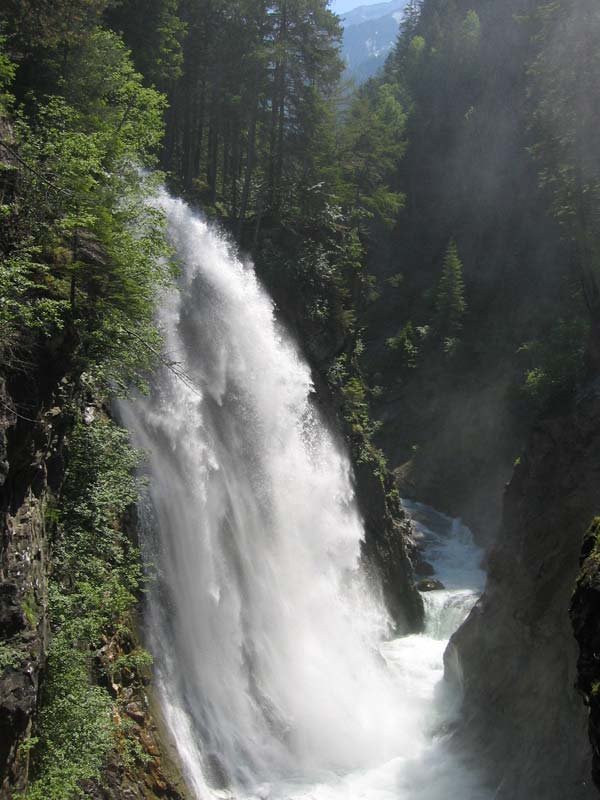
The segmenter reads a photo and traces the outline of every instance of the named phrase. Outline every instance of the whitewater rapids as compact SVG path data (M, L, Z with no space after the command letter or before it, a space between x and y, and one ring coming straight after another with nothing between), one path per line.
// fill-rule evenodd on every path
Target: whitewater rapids
M165 296L160 315L167 357L177 363L175 371L164 368L157 377L150 398L139 398L121 407L134 443L148 453L149 499L142 511L144 553L157 574L148 602L147 626L165 718L176 745L192 792L200 800L222 797L293 800L488 800L477 776L446 749L445 731L459 703L442 685L442 655L448 637L466 616L483 585L478 553L466 528L420 506L408 505L431 562L447 590L426 594L427 632L388 641L389 622L377 590L367 584L358 565L363 526L355 504L349 458L314 409L310 370L275 319L273 305L250 267L239 261L224 238L183 203L163 195L160 200L182 268L178 290Z

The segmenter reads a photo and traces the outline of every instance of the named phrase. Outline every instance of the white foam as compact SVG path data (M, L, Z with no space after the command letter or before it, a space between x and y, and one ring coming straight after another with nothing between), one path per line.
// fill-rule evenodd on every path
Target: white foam
M473 546L460 531L433 539L430 557L450 591L427 598L428 634L386 643L388 619L379 601L369 591L358 566L362 525L354 500L349 461L312 407L310 371L275 321L272 302L259 285L253 270L235 258L223 237L183 204L164 195L160 200L183 268L179 291L166 296L160 316L170 357L187 376L184 382L164 368L151 397L124 405L122 414L138 446L147 451L153 521L147 522L145 548L157 562L159 579L149 598L149 624L166 718L197 798L217 797L332 800L479 800L485 797L472 774L446 752L443 737L436 735L447 711L437 687L442 676L443 638L464 614L475 595Z

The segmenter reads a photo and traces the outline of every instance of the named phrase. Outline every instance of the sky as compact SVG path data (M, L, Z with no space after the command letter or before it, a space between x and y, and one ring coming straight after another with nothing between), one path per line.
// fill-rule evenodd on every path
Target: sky
M382 0L332 0L331 6L333 11L337 13L344 13L362 5L371 5L382 2Z

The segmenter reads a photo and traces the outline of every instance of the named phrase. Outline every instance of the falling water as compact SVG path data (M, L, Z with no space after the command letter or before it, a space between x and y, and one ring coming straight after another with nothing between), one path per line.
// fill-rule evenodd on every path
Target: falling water
M145 550L156 563L157 579L149 601L148 624L164 712L192 789L199 800L215 797L333 800L485 800L475 775L447 752L443 730L453 706L438 688L449 607L453 627L464 618L480 586L472 543L445 533L430 554L437 566L466 558L471 567L460 586L447 582L448 591L427 597L428 633L387 642L388 619L376 592L364 582L358 563L363 526L355 505L349 460L312 405L310 371L274 317L273 304L259 284L252 269L238 261L225 240L181 202L164 196L160 201L168 217L170 233L183 266L179 289L166 296L160 315L167 354L187 376L183 380L166 367L157 378L152 397L127 404L121 411L137 445L148 452L151 511L144 514Z

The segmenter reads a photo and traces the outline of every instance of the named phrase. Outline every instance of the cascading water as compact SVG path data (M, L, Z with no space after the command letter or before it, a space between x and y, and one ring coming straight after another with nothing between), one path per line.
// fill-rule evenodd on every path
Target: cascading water
M160 198L183 269L179 290L166 296L161 313L167 353L187 376L183 380L166 367L157 379L152 397L124 405L121 412L136 444L148 453L151 517L145 521L145 548L159 573L150 597L148 625L165 715L192 787L199 800L214 797L339 800L450 800L483 800L486 796L474 775L446 751L441 730L449 712L445 698L436 695L449 613L454 627L466 616L480 583L472 542L449 536L430 551L431 560L452 572L452 557L467 558L471 569L454 581L442 574L449 591L428 596L428 634L385 642L389 622L375 591L365 583L358 565L362 525L354 502L349 461L312 406L310 371L275 320L272 306L251 269L237 261L226 241L178 200Z

